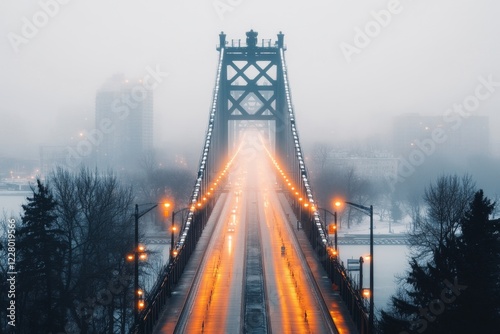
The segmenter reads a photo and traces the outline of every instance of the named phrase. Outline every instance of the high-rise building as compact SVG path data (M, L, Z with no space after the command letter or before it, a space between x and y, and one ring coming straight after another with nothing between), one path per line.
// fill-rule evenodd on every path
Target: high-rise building
M100 136L98 145L96 145L96 162L102 168L111 168L119 170L129 170L135 168L145 153L152 149L153 145L153 92L144 86L142 80L128 80L122 75L113 75L96 93L96 128Z

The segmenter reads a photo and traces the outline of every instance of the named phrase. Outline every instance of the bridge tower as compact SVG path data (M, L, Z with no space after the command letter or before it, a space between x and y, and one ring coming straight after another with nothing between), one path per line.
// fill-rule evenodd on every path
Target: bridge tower
M217 105L216 132L216 145L220 162L226 157L230 150L229 144L235 141L233 136L237 136L237 130L243 124L259 128L275 149L275 153L283 160L287 155L286 144L290 139L287 130L290 124L286 102L283 61L284 41L284 35L280 32L274 42L270 39L257 40L258 32L251 30L246 33L246 41L240 39L227 41L224 33L220 32L218 49L220 56L220 78Z

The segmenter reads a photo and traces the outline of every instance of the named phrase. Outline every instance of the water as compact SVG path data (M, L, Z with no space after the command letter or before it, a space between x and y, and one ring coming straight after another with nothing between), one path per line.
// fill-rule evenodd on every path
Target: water
M0 191L0 218L3 218L5 214L9 218L13 217L17 219L22 211L21 205L27 203L26 199L28 196L32 196L32 192L28 191Z
M374 245L374 288L375 292L374 299L375 310L386 309L391 296L396 292L397 288L396 276L401 276L407 271L408 265L408 257L409 251L408 246L402 245ZM369 245L339 245L339 255L345 266L347 266L347 259L355 259L359 260L360 256L366 257L369 253ZM366 259L363 265L363 288L369 288L369 276L370 260ZM357 278L360 272L352 272Z

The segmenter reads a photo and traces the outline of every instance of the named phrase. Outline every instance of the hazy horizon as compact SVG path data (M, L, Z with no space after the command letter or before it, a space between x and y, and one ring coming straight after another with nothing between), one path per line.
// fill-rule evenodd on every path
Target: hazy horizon
M3 69L0 84L0 138L2 142L0 157L19 157L39 159L39 145L69 145L71 136L76 140L80 132L94 129L96 91L113 75L121 72L128 78L143 77L153 70L162 73L161 81L154 90L154 145L158 148L172 148L180 142L189 147L201 147L206 127L216 72L218 35L223 30L229 39L245 39L245 32L252 29L259 33L258 39L275 39L280 30L285 34L286 56L298 127L303 145L319 141L335 142L389 133L393 116L405 113L439 116L476 93L476 87L489 78L493 84L490 93L468 114L489 116L492 154L500 156L500 133L494 129L500 122L500 46L497 35L500 25L497 16L500 4L492 1L458 3L451 1L373 1L365 4L346 1L198 1L166 3L157 0L141 3L129 0L105 2L40 0L20 3L11 1L0 3L0 47ZM365 31L371 27L369 42L360 37L358 28ZM35 31L25 27L38 21Z

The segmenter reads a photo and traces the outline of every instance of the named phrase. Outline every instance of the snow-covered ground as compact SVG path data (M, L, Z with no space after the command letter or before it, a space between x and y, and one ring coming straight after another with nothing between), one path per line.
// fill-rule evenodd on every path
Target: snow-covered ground
M374 216L374 228L373 230L374 234L406 234L411 228L411 221L410 217L406 217L402 220L398 222L386 221L381 221L377 219L378 217ZM370 225L369 218L367 215L360 224L356 224L352 223L349 229L347 226L347 222L342 221L340 225L338 222L339 228L338 236L345 234L370 234Z

